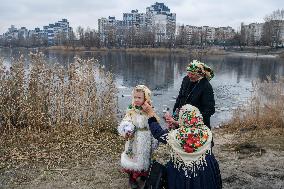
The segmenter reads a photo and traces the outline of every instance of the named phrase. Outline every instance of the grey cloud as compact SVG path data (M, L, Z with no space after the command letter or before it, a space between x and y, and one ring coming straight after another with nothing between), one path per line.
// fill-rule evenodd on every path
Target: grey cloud
M141 12L145 12L146 8L156 2L152 0L110 0L106 1L98 0L51 0L47 1L41 0L5 0L1 0L0 13L0 33L5 32L10 25L14 23L17 27L26 26L30 29L52 23L63 18L67 18L70 22L71 26L76 27L80 25L84 27L97 28L97 20L101 17L116 16L117 19L122 19L123 12L129 12L134 9L137 9ZM164 2L171 10L177 14L177 23L200 26L204 25L215 26L229 26L238 27L241 22L249 23L262 21L265 16L275 10L280 8L284 8L284 0L237 0L204 0L200 1L192 0L165 0L157 2Z

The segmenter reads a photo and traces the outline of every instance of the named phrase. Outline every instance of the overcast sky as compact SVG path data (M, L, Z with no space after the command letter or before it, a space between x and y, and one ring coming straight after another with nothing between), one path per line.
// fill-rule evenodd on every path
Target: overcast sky
M122 13L127 13L134 9L138 9L139 12L146 13L146 7L152 5L157 1L153 0L0 0L0 34L4 33L12 24L19 28L24 26L31 30L37 27L41 28L45 25L55 22L63 18L67 18L71 26L76 29L78 26L89 27L92 29L97 29L97 20L102 17L115 16L117 19L122 20ZM176 13L177 21L177 25L186 24L184 25L205 26L212 26L216 27L225 26L231 26L236 29L239 29L241 22L248 24L254 22L263 22L263 18L275 10L284 8L284 0L198 0L165 0L157 2L163 3L170 8L171 12Z

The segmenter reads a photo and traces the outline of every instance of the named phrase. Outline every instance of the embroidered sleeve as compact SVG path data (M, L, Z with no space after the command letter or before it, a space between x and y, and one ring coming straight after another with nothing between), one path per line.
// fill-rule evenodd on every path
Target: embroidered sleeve
M158 140L158 141L163 143L166 144L167 142L167 140L168 130L163 130L160 125L156 120L154 117L153 118L149 118L149 120L148 121L150 130L154 138Z
M168 133L169 132L165 133L159 137L161 138L158 140L165 144L167 143L168 139Z
M156 150L157 149L159 145L159 141L153 137L151 137L152 143L152 150Z

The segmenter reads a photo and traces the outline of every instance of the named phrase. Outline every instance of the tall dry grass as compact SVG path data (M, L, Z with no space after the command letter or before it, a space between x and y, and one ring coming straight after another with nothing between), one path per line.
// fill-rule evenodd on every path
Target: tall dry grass
M0 147L0 168L3 174L0 174L0 179L3 183L11 186L15 183L21 183L21 178L10 179L8 172L17 172L19 167L24 170L29 170L32 168L38 172L41 170L48 170L65 168L70 169L77 167L84 169L92 169L98 158L117 157L122 149L123 141L118 138L116 132L117 123L116 116L117 107L116 88L111 74L102 70L96 60L84 60L76 58L74 63L70 64L67 68L59 65L52 65L45 62L43 54L30 54L31 63L27 66L23 57L18 60L13 60L11 66L5 68L3 58L0 61ZM39 176L31 173L28 177L32 180Z
M13 60L10 69L3 66L3 58L0 62L0 102L1 106L0 113L0 129L5 131L17 128L25 128L41 130L52 127L73 126L83 126L96 127L97 130L113 130L116 123L116 111L117 107L116 96L116 88L111 74L102 70L95 60L83 60L78 58L66 68L59 65L50 65L44 59L43 54L40 53L36 54L30 54L31 64L25 67L24 61L23 57L18 60Z
M268 129L273 129L283 135L284 134L279 131L283 131L284 127L284 77L277 77L274 81L269 77L264 81L256 81L252 83L253 89L252 96L249 102L245 106L241 107L234 112L233 117L227 128L230 130L241 131L245 131L260 130L265 133Z
M107 51L110 50L104 47L102 48L92 47L89 48L85 47L76 47L68 46L70 47L66 46L51 46L43 49L53 50L68 51L88 51L86 50L91 51Z

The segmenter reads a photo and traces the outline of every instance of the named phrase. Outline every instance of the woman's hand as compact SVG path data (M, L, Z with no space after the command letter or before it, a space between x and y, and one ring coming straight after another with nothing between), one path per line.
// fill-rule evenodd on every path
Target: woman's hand
M148 101L145 101L143 105L142 106L143 111L150 117L154 117L155 115L155 113L152 106L150 105Z
M176 125L178 125L178 121L175 121L172 116L167 116L166 118L165 116L165 121L170 125L178 126Z
M175 121L173 117L167 112L166 114L165 112L164 118L167 124L169 129L175 129L178 125L178 121Z
M126 141L127 140L130 140L134 137L134 133L130 132L127 132L125 136Z

